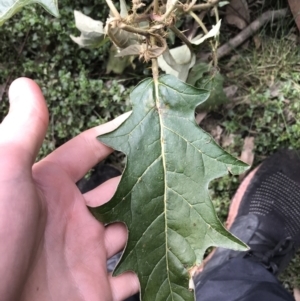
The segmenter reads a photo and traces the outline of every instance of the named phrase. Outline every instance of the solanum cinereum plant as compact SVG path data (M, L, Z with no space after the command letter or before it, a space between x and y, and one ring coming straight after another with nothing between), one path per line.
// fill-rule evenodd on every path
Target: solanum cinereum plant
M194 271L202 262L205 250L212 245L239 250L243 250L247 247L224 228L216 214L208 192L208 186L210 181L228 173L237 174L245 171L248 166L221 149L210 136L197 125L194 113L196 107L208 98L209 91L197 88L186 83L190 69L196 64L195 53L203 41L209 38L212 49L212 63L216 68L217 62L215 52L217 47L220 22L218 15L218 6L222 2L214 0L198 3L194 0L185 3L174 0L161 1L155 0L147 5L139 0L133 0L129 10L124 0L120 0L120 12L111 0L106 0L111 12L105 23L94 20L75 10L76 27L81 31L80 37L70 37L82 47L95 48L111 40L117 57L129 56L129 64L137 56L146 64L151 63L152 77L139 83L131 94L132 114L116 131L97 137L100 141L126 154L127 162L118 188L111 201L93 211L96 217L103 223L124 222L128 229L128 241L120 261L114 271L114 276L129 270L137 273L141 287L141 300L146 301L184 300L189 301L195 300L192 279ZM35 3L39 3L55 16L58 16L57 0L32 0L22 1L10 0L0 4L0 25L24 5ZM204 34L193 37L188 37L176 27L176 20L188 15L195 19ZM216 19L216 24L209 32L196 13L202 10L213 11ZM169 49L168 37L172 33L183 42L182 46ZM159 76L159 69L165 71L166 75Z

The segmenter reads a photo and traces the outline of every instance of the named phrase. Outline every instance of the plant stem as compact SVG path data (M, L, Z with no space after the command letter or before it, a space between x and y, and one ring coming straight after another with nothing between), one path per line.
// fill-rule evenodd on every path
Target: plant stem
M196 4L197 0L192 0L192 2L187 6L188 7L183 10L186 12L190 11L190 9Z
M216 21L217 24L219 21L219 14L217 5L214 6L214 10Z
M152 62L152 75L155 82L159 81L158 80L159 74L158 63L157 58L155 58L151 60Z
M158 81L159 74L158 63L157 58L154 58L150 61L152 61L152 74L154 82L157 83ZM151 36L150 39L151 45L154 46L156 45L156 41L154 36Z
M121 19L121 17L113 2L111 1L113 0L106 0L106 2L110 9L113 15L113 17L118 18L116 19Z
M192 11L191 11L188 13L192 16L202 29L205 34L209 33L208 32L207 28L206 27L200 18Z
M216 5L221 1L219 0L212 0L207 3L198 4L188 8L187 11L204 10L206 10Z
M154 14L158 14L159 12L159 5L158 0L154 0L153 3L153 10Z
M217 49L218 45L217 41L214 45L213 41L210 41L211 49L212 47L212 52L213 64L215 68L218 66L218 62Z
M176 27L176 26L172 25L168 27L174 32L176 36L182 40L188 47L190 49L191 53L195 53L194 52L192 45L185 35Z
M218 36L216 36L214 41L210 41L210 43L212 50L212 54L214 66L216 69L218 65L218 60L217 51L219 44L219 40ZM213 9L215 14L216 23L220 22L219 21L219 14L217 5L215 5Z
M129 25L127 25L123 23L121 23L118 27L126 31L133 33L142 35L147 37L151 34L148 31L137 27L133 27Z

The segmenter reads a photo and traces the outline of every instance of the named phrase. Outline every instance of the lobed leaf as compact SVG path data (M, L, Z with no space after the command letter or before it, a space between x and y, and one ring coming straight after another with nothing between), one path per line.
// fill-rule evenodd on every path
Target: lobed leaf
M126 224L129 232L127 244L120 261L115 270L114 275L133 270L138 276L141 286L141 299L145 301L194 300L194 293L189 287L191 276L189 272L191 268L200 264L206 249L211 246L219 246L241 250L245 250L245 245L229 233L225 229L217 217L209 196L208 187L210 181L228 173L239 174L249 167L246 164L234 158L219 147L208 134L203 131L195 122L194 113L195 107L206 100L209 94L206 90L197 89L182 82L173 76L164 75L156 82L151 79L144 80L133 90L131 97L133 108L132 114L117 130L99 137L101 142L127 154L127 164L119 186L112 200L101 207L93 210L98 219L105 223L120 221Z
M58 17L59 16L57 0L6 0L0 2L0 26L8 19L11 17L20 10L24 6L32 4L37 3L44 7L47 11L56 17Z

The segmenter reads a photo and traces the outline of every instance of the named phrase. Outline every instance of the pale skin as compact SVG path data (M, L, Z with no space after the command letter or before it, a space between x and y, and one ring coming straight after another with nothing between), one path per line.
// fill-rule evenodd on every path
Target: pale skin
M21 78L12 83L9 91L10 111L0 125L0 292L1 300L10 301L45 301L49 300L54 301L121 301L138 291L139 283L135 274L129 272L113 278L106 270L106 260L122 249L126 243L127 231L123 224L113 224L106 227L95 219L85 205L95 207L107 202L113 195L119 182L118 178L111 179L94 190L82 195L75 184L91 168L110 154L112 150L95 139L99 135L113 130L127 118L129 114L123 115L111 122L91 129L74 138L39 162L34 164L37 154L42 143L48 126L48 112L45 100L39 87L31 79Z

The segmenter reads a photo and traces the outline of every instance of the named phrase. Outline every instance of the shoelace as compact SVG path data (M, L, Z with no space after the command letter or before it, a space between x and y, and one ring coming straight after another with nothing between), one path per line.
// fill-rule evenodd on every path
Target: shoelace
M253 250L248 251L246 255L248 257L263 264L265 268L274 274L278 274L277 273L279 269L279 264L283 257L289 255L289 258L293 256L296 250L295 249L294 243L291 239L290 237L283 239L277 243L277 244L273 249L266 252L261 252Z

